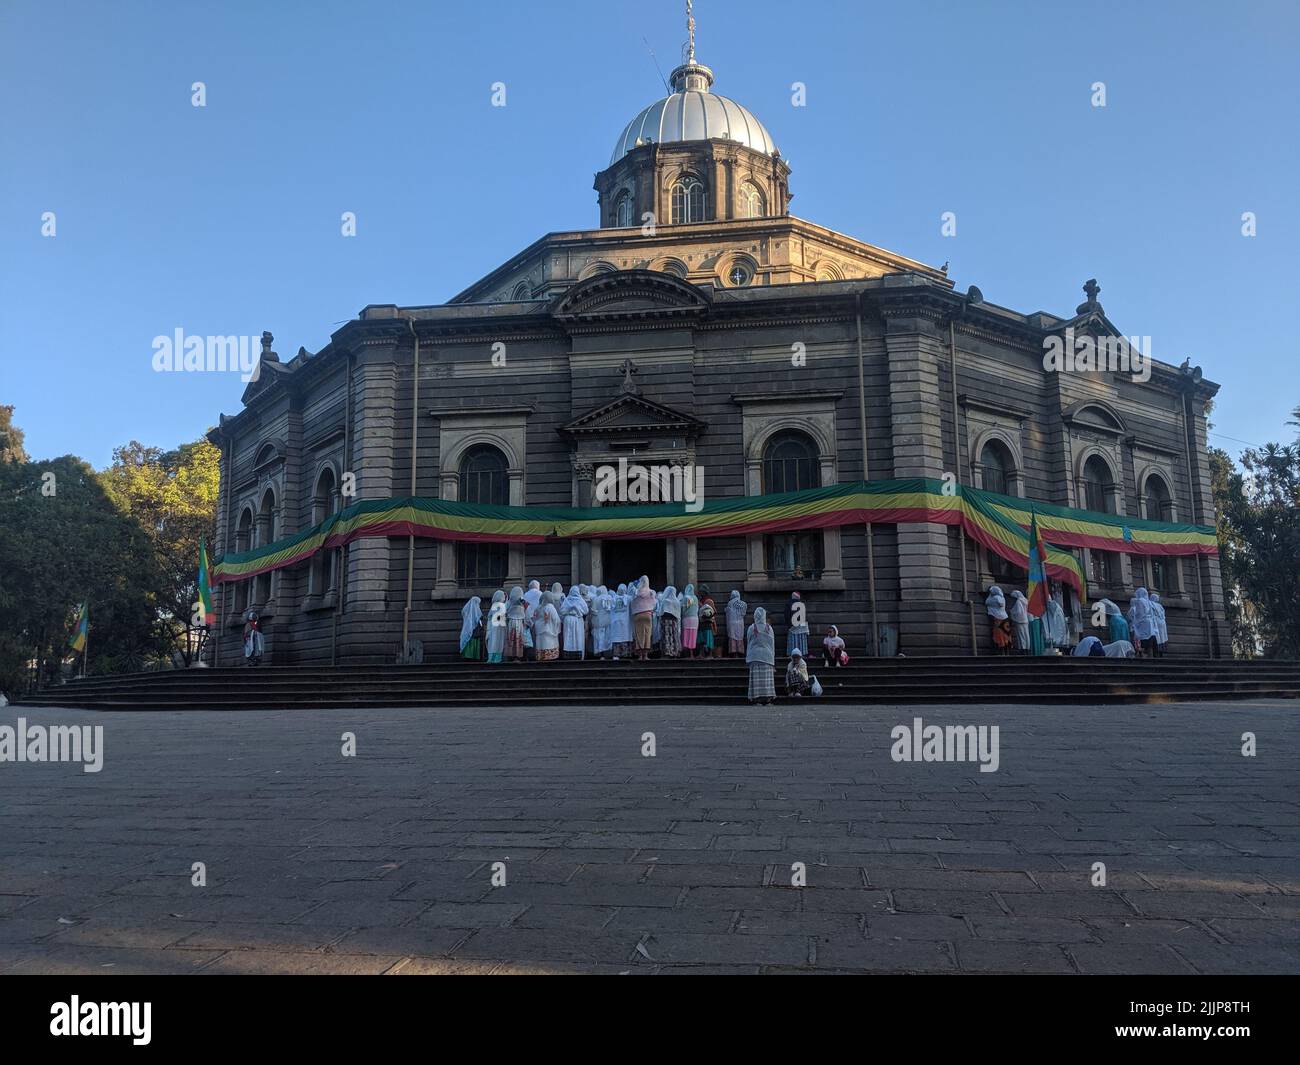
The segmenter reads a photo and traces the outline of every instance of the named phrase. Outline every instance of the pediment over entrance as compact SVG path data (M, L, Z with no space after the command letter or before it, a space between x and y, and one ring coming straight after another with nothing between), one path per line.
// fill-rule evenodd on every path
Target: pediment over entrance
M710 301L707 291L666 273L646 270L621 270L596 275L575 285L559 297L553 305L552 314L563 322L603 322L619 320L677 318L698 316L708 308Z
M692 417L637 395L625 394L580 416L561 428L560 433L569 436L623 435L642 435L653 436L670 434L694 437L704 428L703 423Z

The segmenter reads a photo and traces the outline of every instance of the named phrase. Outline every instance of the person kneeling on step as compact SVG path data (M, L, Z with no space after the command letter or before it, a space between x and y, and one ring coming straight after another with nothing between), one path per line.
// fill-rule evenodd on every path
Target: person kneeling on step
M801 652L796 648L791 654L790 660L786 673L786 686L788 695L796 697L807 695L810 689L810 683L807 664Z

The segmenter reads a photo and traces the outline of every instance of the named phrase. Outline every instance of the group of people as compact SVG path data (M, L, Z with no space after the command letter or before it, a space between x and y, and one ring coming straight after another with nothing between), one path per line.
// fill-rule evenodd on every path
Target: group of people
M1059 586L1052 591L1042 617L1030 615L1027 597L1018 590L1012 590L1009 604L1001 588L995 585L990 587L985 603L996 651L1002 654L1067 654L1096 657L1160 657L1166 653L1168 638L1165 610L1159 595L1142 588L1136 589L1126 619L1118 605L1106 598L1099 601L1105 610L1108 640L1091 635L1083 636L1077 617L1074 625L1067 625ZM1076 631L1078 639L1071 639L1071 628Z
M540 581L495 592L485 612L481 596L473 596L463 605L459 647L463 658L495 664L509 661L572 659L646 660L652 656L695 660L744 657L749 667L750 702L774 701L775 634L764 607L755 607L752 624L746 625L749 606L734 589L720 610L707 587L689 584L680 592L671 584L661 591L651 588L648 576L611 590L606 585L573 584L566 594L560 582L543 591ZM809 674L807 664L810 629L800 593L793 592L786 610L788 668L786 672L787 693L799 697L820 692L819 682ZM833 624L822 639L821 656L826 668L841 668L849 663L845 642Z

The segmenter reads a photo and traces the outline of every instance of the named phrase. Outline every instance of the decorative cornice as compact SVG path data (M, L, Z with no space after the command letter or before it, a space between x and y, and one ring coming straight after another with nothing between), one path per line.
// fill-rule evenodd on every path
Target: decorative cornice
M1013 419L1022 425L1027 421L1027 416L1023 410L1019 410L972 398L968 394L962 393L958 395L958 403L964 409L973 409Z
M844 396L843 390L791 390L787 391L744 393L734 393L730 396L731 402L741 406L774 403L799 403L819 400L831 402L836 402Z
M473 418L488 415L521 415L526 418L535 412L535 406L529 405L494 405L426 408L426 415L446 420L461 418Z

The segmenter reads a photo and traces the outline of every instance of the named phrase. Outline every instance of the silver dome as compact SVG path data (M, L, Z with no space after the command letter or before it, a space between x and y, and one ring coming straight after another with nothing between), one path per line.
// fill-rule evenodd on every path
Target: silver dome
M672 76L674 93L644 108L625 128L619 137L611 156L611 165L643 142L665 143L711 139L725 139L735 141L763 154L774 155L776 147L768 131L748 109L725 97L711 93L708 88L713 79L707 67L692 63L675 70Z

